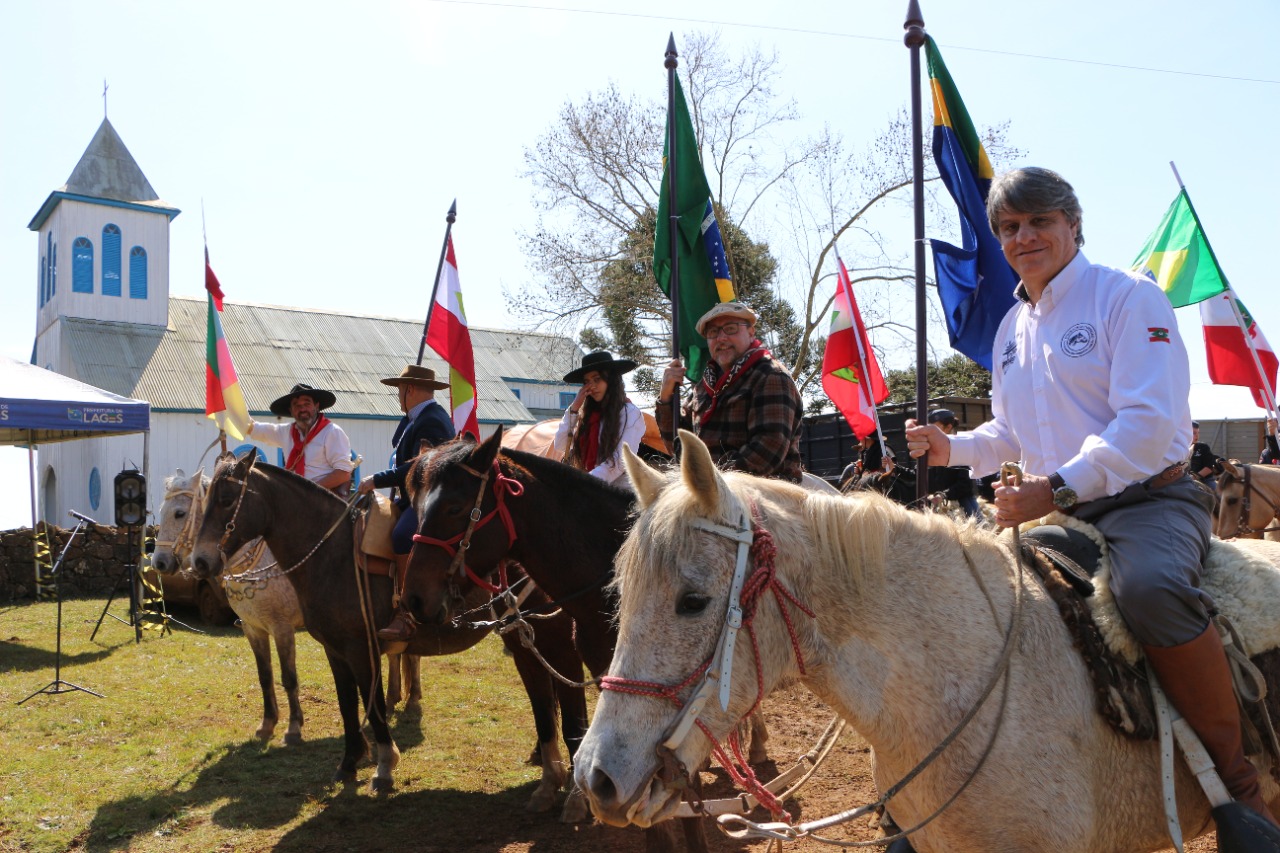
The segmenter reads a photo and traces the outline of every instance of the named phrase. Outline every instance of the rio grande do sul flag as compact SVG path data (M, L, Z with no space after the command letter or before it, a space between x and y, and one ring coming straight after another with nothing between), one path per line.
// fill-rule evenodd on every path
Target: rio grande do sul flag
M889 392L868 341L866 330L859 312L847 271L837 252L838 277L830 329L824 353L822 382L824 391L849 424L856 437L860 440L876 431L875 405L887 399Z
M1274 399L1278 360L1258 325L1231 289L1200 302L1200 307L1210 380L1215 384L1244 386L1252 389L1254 400L1260 408L1268 408L1263 388L1264 384ZM1233 300L1259 359L1256 364L1245 338L1246 334L1232 306Z
M452 418L456 433L469 432L478 439L480 435L476 410L476 384L474 355L460 289L460 282L451 234L447 239L445 259L435 286L431 314L425 342L449 365L449 378Z
M221 321L224 294L210 264L206 246L205 253L205 285L208 296L208 307L206 353L206 416L216 422L219 428L236 439L242 439L248 434L251 422L244 397L239 385L233 360L226 341Z

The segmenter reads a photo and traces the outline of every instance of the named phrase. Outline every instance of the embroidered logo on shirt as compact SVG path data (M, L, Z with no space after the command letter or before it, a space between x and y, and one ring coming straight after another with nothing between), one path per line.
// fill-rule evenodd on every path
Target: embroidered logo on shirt
M1005 371L1009 366L1013 364L1016 358L1016 342L1013 340L1008 340L1005 345L1002 352L1001 371Z
M1095 348L1097 340L1096 331L1092 325L1087 323L1079 323L1068 329L1061 340L1060 345L1061 350L1067 355L1074 358L1088 354Z
M1158 342L1171 343L1168 328L1162 327L1148 327L1148 332L1150 333L1149 342Z

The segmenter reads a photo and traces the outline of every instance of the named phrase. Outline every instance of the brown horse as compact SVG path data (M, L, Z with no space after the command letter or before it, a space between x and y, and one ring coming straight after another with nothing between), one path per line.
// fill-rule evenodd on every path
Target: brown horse
M1246 464L1236 460L1222 460L1223 470L1217 481L1219 502L1215 512L1214 534L1223 539L1236 538L1279 539L1280 529L1277 525L1277 518L1280 514L1280 466Z
M392 590L389 577L358 574L353 560L354 528L346 503L321 487L282 468L256 463L252 454L242 461L220 461L209 485L204 518L196 537L192 560L195 573L205 578L220 573L225 555L234 553L246 542L261 535L279 562L273 572L288 578L295 589L308 629L324 648L333 675L344 728L344 752L333 780L347 784L355 779L356 764L370 751L359 724L362 701L378 748L378 762L371 788L378 793L390 792L399 753L388 728L375 631L391 620ZM553 682L533 655L513 637L504 637L530 698L543 759L543 780L530 802L530 810L550 809L565 778L564 763L557 761L555 709L559 704L566 743L574 751L587 725L584 691ZM404 651L422 656L448 654L469 649L489 633L488 627L423 625ZM544 656L569 677L581 676L581 661L573 648L571 620L564 615L541 622L538 646ZM469 599L469 607L483 606L488 594L481 590ZM528 602L535 607L547 600L535 593Z
M417 461L409 476L414 483L420 524L403 593L405 604L421 621L441 623L455 617L472 587L465 570L482 575L508 559L517 562L549 597L575 619L577 645L590 672L598 677L608 672L617 638L616 601L609 584L613 577L613 561L632 524L633 493L554 460L500 446L504 438L501 430L481 444L464 438L443 446ZM707 849L699 819L687 819L682 826L690 850ZM750 761L763 761L767 733L761 720L754 725ZM649 849L672 849L674 842L661 827L647 837ZM466 537L466 564L453 574L454 553ZM472 514L478 519L467 533Z

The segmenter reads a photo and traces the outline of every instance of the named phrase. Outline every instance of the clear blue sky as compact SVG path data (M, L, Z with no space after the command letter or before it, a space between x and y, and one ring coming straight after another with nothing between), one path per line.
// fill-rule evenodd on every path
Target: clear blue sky
M414 317L424 312L430 276L393 276L386 254L408 246L434 264L447 204L458 198L457 253L471 323L514 327L502 304L502 288L519 289L528 275L517 234L532 225L531 184L521 176L523 150L551 125L561 105L615 81L623 90L659 99L665 93L662 57L668 34L717 29L730 51L756 44L779 51L783 68L778 90L797 99L807 133L826 122L855 146L868 141L909 98L908 53L900 41L906 2L679 2L547 4L448 2L181 3L122 0L7 4L0 16L0 227L0 348L13 357L30 358L38 283L36 236L25 227L49 192L63 184L101 121L106 77L110 119L161 197L184 211L172 225L171 290L197 296L202 288L201 204L206 211L212 260L230 299ZM923 14L978 125L1010 120L1009 140L1026 153L1023 163L1057 168L1075 185L1085 207L1086 252L1093 261L1127 266L1177 191L1167 161L1176 160L1228 276L1273 340L1280 344L1280 294L1271 282L1280 184L1274 165L1280 75L1253 35L1277 31L1280 9L1274 2L1077 2L1071 6L992 0L979 4L923 2ZM1195 309L1183 309L1180 321L1192 352L1196 415L1256 414L1247 393L1207 388ZM29 522L25 486L0 507L0 529ZM10 484L24 482L26 452L0 450L0 472ZM909 247L909 223L894 239Z

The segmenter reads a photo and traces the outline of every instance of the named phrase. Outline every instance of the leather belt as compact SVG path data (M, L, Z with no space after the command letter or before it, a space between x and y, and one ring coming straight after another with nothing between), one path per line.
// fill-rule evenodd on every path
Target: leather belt
M1189 462L1182 461L1173 464L1145 482L1149 491L1161 489L1183 478L1188 472Z

